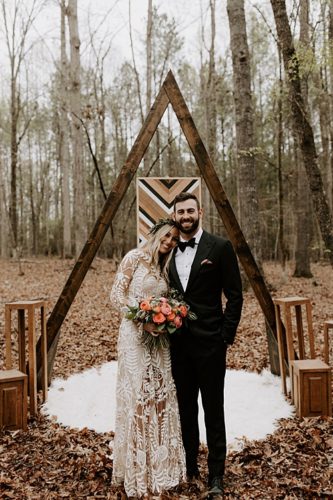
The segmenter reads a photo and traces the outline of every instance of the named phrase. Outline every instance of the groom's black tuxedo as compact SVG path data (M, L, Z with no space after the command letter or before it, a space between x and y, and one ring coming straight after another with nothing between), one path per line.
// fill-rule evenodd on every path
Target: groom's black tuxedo
M169 275L170 279L170 287L178 289L183 295L185 300L197 315L197 320L189 321L186 326L171 336L171 354L173 375L176 383L188 473L192 475L197 473L197 457L199 445L198 406L198 394L200 389L204 412L209 453L208 464L210 478L223 475L226 452L226 444L224 418L223 397L226 351L227 345L233 343L240 318L242 306L242 291L241 280L236 256L230 241L210 234L203 230L192 265L186 290L184 291L177 272L174 252L170 265ZM222 292L226 301L224 306L222 300Z
M228 344L233 344L240 317L242 305L242 288L237 260L230 241L203 231L192 266L186 291L183 290L175 265L175 254L173 255L170 266L170 286L176 288L182 292L185 300L190 306L192 311L197 314L198 319L188 324L193 344L193 336L198 344L203 346L206 344L209 348L221 338ZM226 306L223 313L221 300L222 290L227 300Z

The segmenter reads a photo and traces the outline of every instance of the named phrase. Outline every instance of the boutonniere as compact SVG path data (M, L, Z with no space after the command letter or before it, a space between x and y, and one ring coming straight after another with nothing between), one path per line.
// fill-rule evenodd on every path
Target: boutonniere
M205 264L210 265L214 263L208 259L204 259L201 263L200 265L207 265Z

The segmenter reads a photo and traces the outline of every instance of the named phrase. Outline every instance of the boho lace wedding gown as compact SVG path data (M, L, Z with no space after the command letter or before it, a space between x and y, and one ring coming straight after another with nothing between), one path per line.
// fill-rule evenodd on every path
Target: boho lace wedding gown
M142 327L138 326L131 320L123 318L120 326L118 342L118 370L116 395L117 403L114 447L113 452L113 483L118 484L124 483L126 495L138 497L148 493L159 493L175 486L185 478L185 457L182 443L176 391L171 372L170 352L168 348L154 348L150 351L141 343ZM110 297L113 305L124 311L125 305L133 305L143 299L153 295L157 297L165 295L167 291L167 283L157 270L150 267L147 254L138 248L129 252L124 258L116 275Z

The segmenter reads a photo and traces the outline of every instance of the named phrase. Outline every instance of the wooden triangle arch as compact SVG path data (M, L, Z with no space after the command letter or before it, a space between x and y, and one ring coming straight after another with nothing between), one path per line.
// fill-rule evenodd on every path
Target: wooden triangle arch
M47 322L47 342L49 378L51 374L60 332L60 328L111 223L151 140L169 103L171 104L204 179L224 224L225 228L262 309L266 321L271 369L272 373L279 373L279 367L274 307L272 300L263 278L243 234L213 165L199 134L172 72L170 70L127 158L114 184L97 221L81 253ZM37 347L37 362L40 378L41 356L40 343Z

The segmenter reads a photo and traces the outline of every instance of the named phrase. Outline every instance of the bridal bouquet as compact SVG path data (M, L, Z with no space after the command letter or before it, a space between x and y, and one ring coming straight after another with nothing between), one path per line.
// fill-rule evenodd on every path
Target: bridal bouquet
M168 334L172 334L188 320L192 320L197 319L197 315L190 310L190 306L184 302L176 291L172 290L169 297L158 297L153 296L143 300L134 306L127 306L126 318L142 324L153 323L155 326L154 331L150 332L143 328L143 344L150 348L154 346L159 346L164 347L168 346L169 342Z

